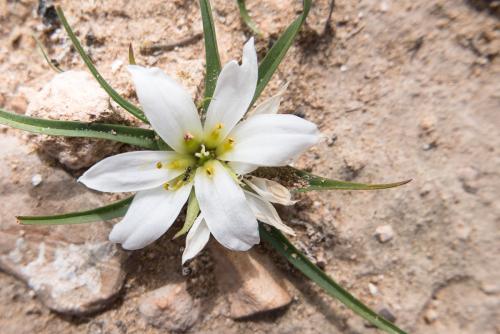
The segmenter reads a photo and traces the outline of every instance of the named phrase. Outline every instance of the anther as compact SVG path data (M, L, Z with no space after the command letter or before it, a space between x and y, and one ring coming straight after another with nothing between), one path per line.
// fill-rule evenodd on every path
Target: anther
M183 139L187 142L193 139L194 137L191 133L187 132L184 135Z
M169 190L170 185L168 184L170 183L165 183L164 182L163 187L165 190Z
M216 125L216 129L219 130L223 128L224 126L224 124L222 123L217 123Z
M156 168L159 169L161 169L163 166L161 162L157 162L156 164Z
M214 172L212 167L209 167L205 168L205 170L207 174L207 175L212 176Z

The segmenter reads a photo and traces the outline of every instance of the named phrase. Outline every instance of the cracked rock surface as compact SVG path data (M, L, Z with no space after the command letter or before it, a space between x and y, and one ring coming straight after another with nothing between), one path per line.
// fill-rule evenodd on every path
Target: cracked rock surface
M101 310L108 305L119 292L124 282L125 274L121 265L125 256L116 246L107 241L108 226L104 223L75 226L22 226L16 223L15 215L51 214L67 212L104 204L103 200L86 190L63 171L54 169L44 164L16 138L0 134L3 145L0 149L4 162L0 170L0 192L2 200L0 204L0 268L24 281L47 307L57 312L68 314L82 315ZM36 187L32 182L32 175L36 173L45 178Z

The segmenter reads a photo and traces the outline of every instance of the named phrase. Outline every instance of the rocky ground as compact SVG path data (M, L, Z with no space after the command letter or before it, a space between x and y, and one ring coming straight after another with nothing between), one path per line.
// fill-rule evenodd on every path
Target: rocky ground
M377 311L393 319L410 333L500 333L500 269L497 258L500 251L500 164L499 5L497 1L336 0L332 18L328 20L330 1L315 1L309 20L263 95L271 95L286 82L290 83L281 112L292 113L316 122L328 139L302 156L295 164L324 176L361 182L388 182L410 178L414 181L403 187L386 191L310 193L298 197L302 200L293 208L280 209L282 217L299 233L292 241L344 286ZM0 208L0 323L1 333L160 333L180 331L196 333L376 333L374 329L317 289L264 245L246 253L227 253L213 242L203 254L183 268L179 263L183 240L171 241L171 233L144 250L127 253L105 241L112 222L76 226L19 227L14 216L21 214L47 214L92 208L119 198L95 193L76 183L76 177L96 159L131 148L125 146L78 139L71 141L38 137L1 127ZM198 100L203 90L204 60L199 9L196 1L140 1L60 1L72 26L103 74L119 92L133 100L134 92L126 68L128 43L133 43L139 64L159 66L183 82ZM46 65L31 36L36 35L63 69L86 70L58 25L50 1L0 1L0 108L43 117L134 123L132 119L108 100L84 73L74 72L71 80L88 83L73 90L52 80L55 74ZM249 1L248 6L263 34L257 42L260 57L301 9L299 1ZM242 44L251 35L240 20L235 1L212 1L222 62L239 57Z

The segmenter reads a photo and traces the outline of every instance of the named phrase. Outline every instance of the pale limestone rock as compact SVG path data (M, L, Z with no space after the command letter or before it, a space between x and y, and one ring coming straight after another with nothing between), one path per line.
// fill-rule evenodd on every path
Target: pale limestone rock
M112 109L108 95L99 85L93 77L87 72L71 70L58 74L31 98L26 112L28 116L47 119L103 123L115 123L124 124L127 120L121 115ZM117 142L91 139L87 138L73 138L38 135L34 135L34 143L43 154L55 159L68 168L76 170L90 166L103 158L116 152L123 144Z
M45 226L22 226L16 223L16 215L54 214L88 209L103 205L104 201L97 195L90 192L61 170L53 169L41 163L37 156L29 153L27 148L16 138L0 134L1 141L0 154L4 162L0 167L0 213L0 269L5 271L23 280L36 294L41 301L52 310L62 313L79 315L97 311L105 307L117 294L123 285L125 274L121 267L124 257L123 253L107 240L109 225L105 223L97 223L77 225ZM32 177L35 173L43 176L45 180L36 187L32 186Z
M284 307L291 303L292 298L285 288L285 282L269 258L258 253L255 249L245 252L237 252L228 250L219 245L213 245L212 250L217 263L216 270L217 281L219 285L220 291L226 293L229 306L229 316L234 319L243 318Z
M155 290L151 291L143 296L139 302L139 310L141 314L146 320L150 324L158 328L174 331L185 331L192 327L200 316L200 305L199 300L194 300L188 292L186 283L184 281L179 283L172 283Z

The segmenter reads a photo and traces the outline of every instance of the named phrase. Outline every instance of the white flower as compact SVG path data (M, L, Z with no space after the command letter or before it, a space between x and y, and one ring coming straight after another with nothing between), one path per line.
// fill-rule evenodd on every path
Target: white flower
M182 87L158 68L146 68L134 65L129 66L140 103L152 127L174 151L139 151L108 157L91 168L78 180L90 188L105 192L137 192L131 206L122 221L114 226L109 237L112 242L119 243L126 249L139 249L153 242L166 232L173 223L187 200L193 188L200 207L200 214L188 233L183 262L195 256L207 244L211 233L219 243L232 250L245 251L260 242L257 219L293 235L293 230L283 224L271 202L287 205L294 204L287 189L275 182L255 177L246 179L242 176L261 166L282 166L318 141L319 133L315 124L293 115L276 114L279 104L280 95L273 97L258 107L252 116L238 123L243 118L254 96L258 73L257 58L253 38L244 45L242 64L232 61L226 64L219 75L213 98L207 111L206 119L203 125L190 95Z

